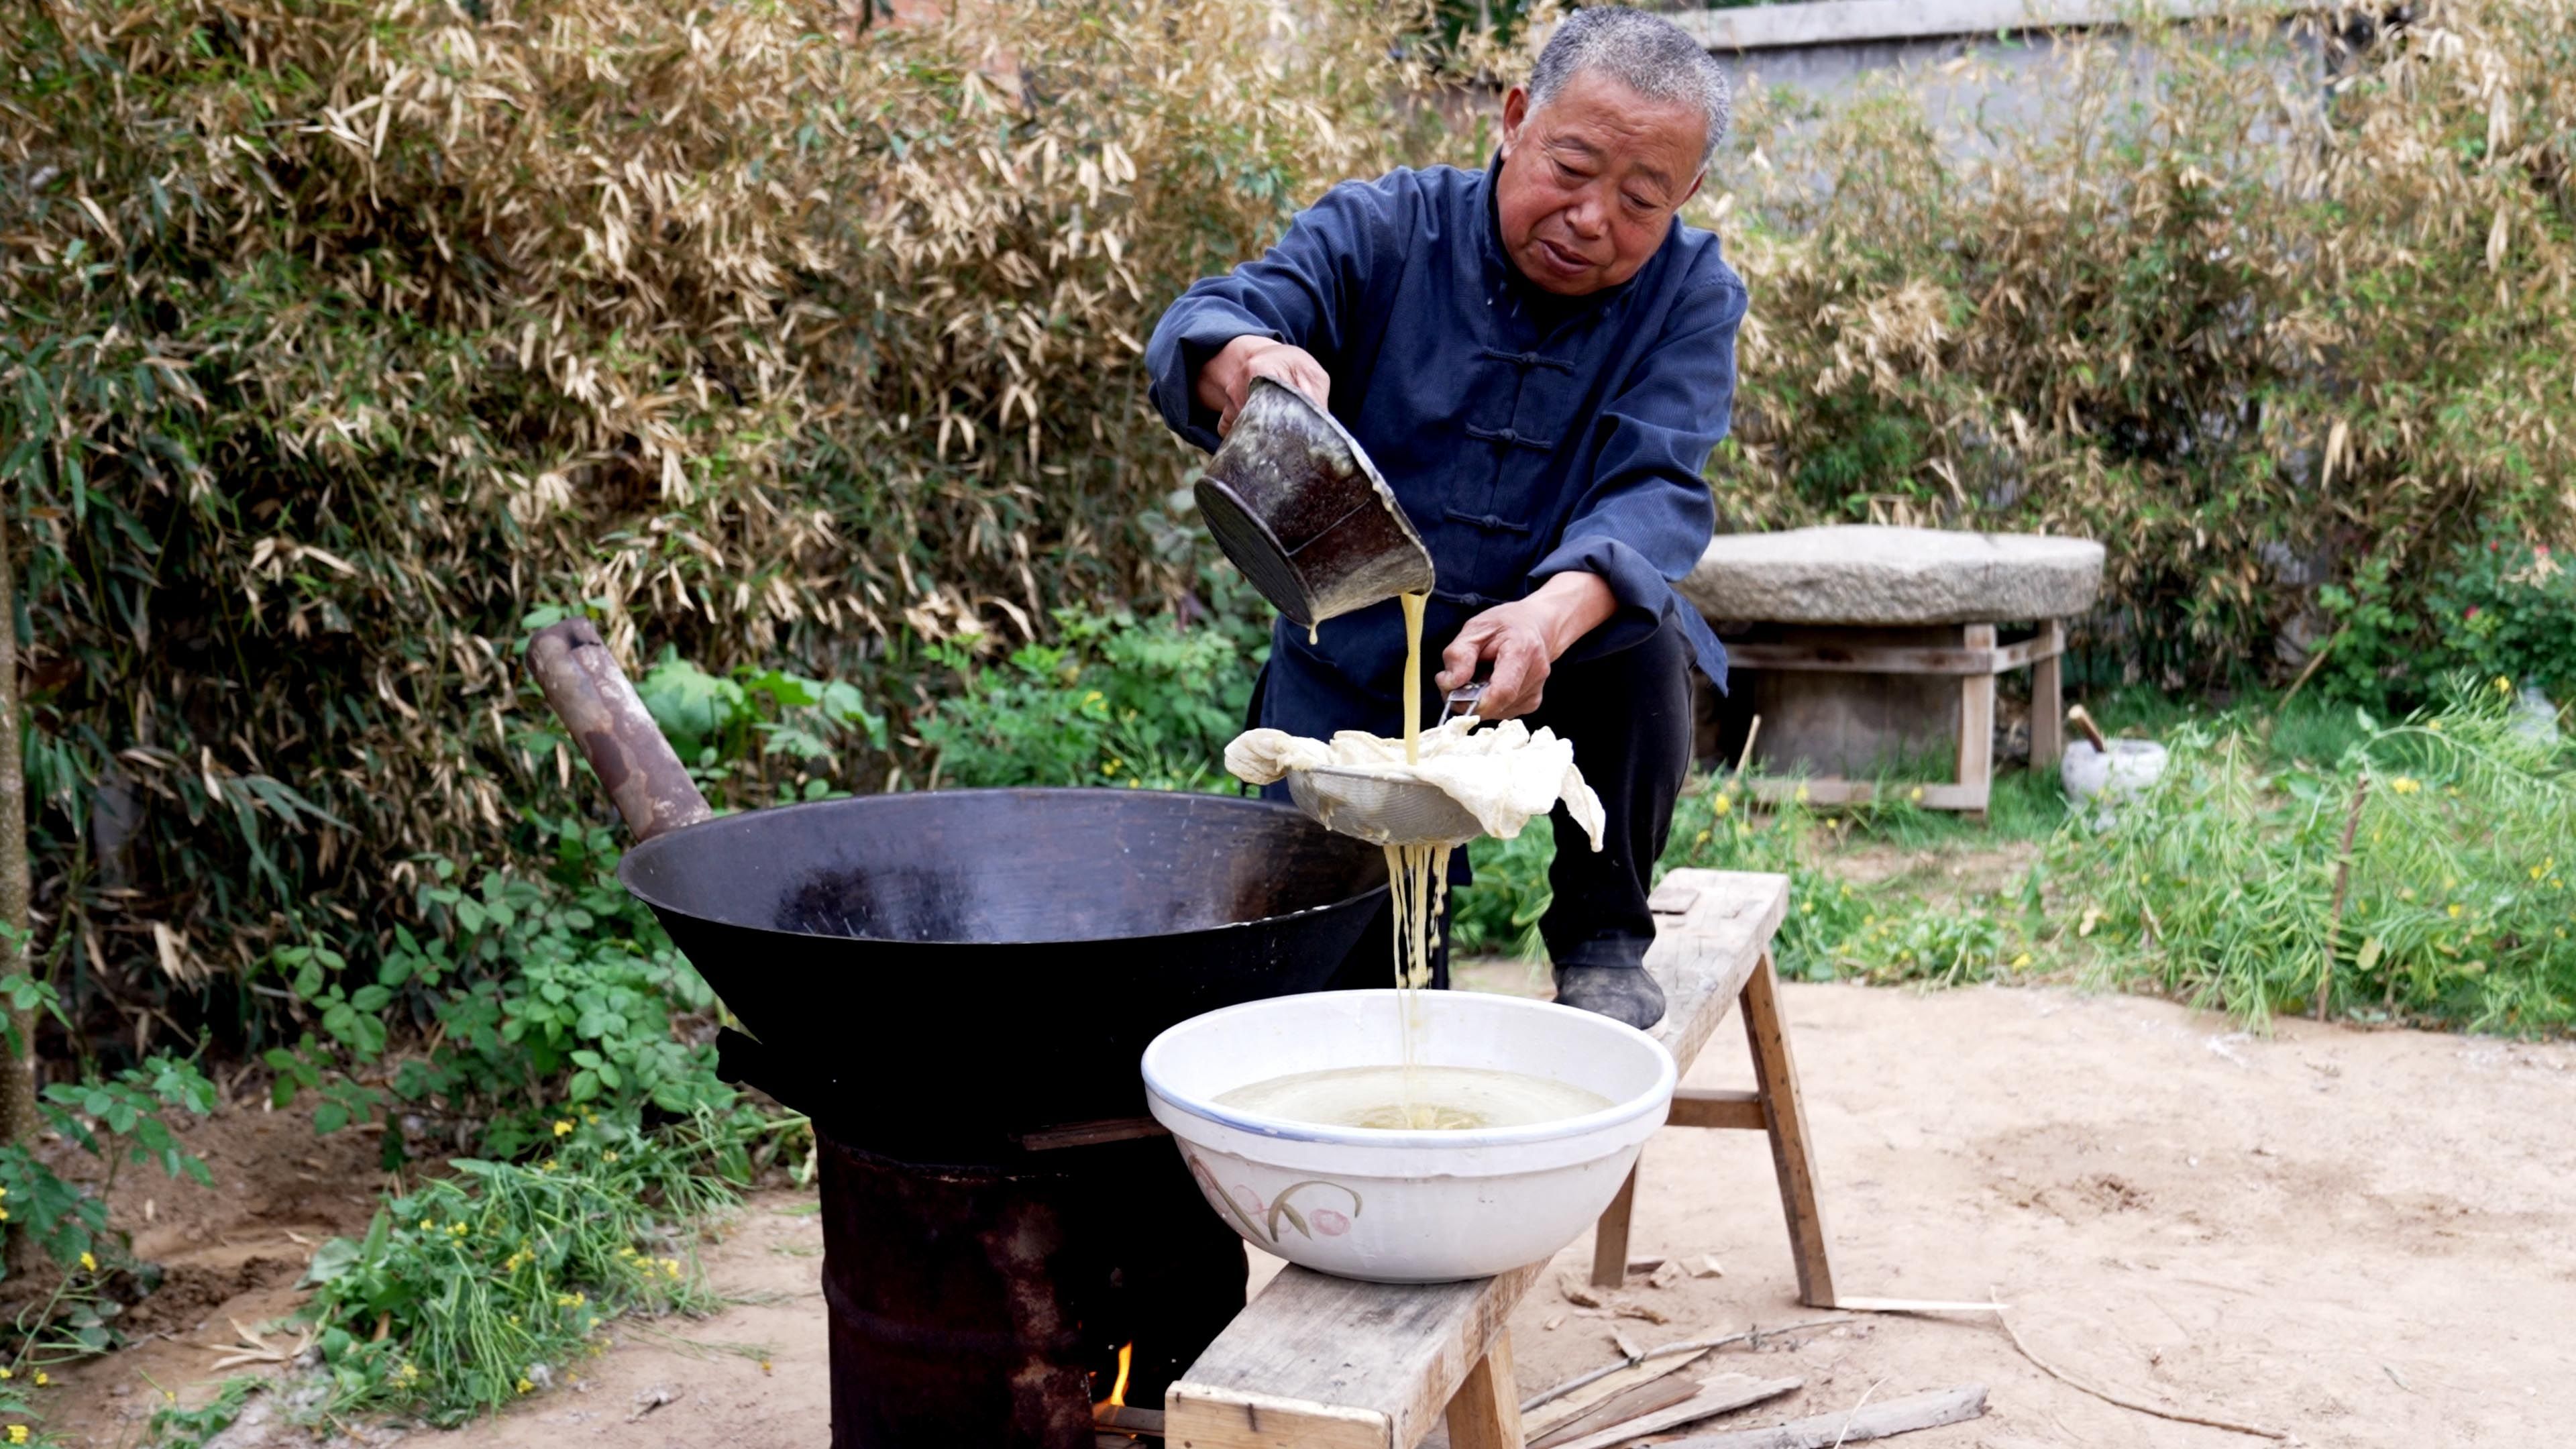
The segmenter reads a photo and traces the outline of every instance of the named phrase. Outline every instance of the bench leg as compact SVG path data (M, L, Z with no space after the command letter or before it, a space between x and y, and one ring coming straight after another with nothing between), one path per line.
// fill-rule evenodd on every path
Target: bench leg
M1960 725L1957 758L1957 780L1975 802L1968 812L1982 823L1991 787L1996 688L1994 674L1982 673L1962 677ZM1996 630L1993 624L1968 624L1962 629L1965 649L1991 651L1996 646Z
M2031 684L2030 733L2030 766L2034 771L2055 768L2063 753L2065 724L2062 679L2062 654L2064 647L2064 627L2062 621L2050 620L2042 622L2040 646L2047 656L2034 661Z
M1471 1371L1446 1408L1446 1421L1451 1449L1523 1449L1524 1438L1508 1328L1498 1332L1485 1357Z
M1624 1284L1630 1237L1631 1217L1637 1187L1639 1167L1633 1166L1613 1202L1597 1222L1595 1254L1589 1282L1595 1287L1618 1288Z
M1751 1053L1794 1256L1801 1301L1810 1307L1831 1308L1835 1301L1826 1234L1817 1195L1810 1139L1792 1056L1779 1010L1777 982L1771 954L1766 950L1742 991L1740 1007Z

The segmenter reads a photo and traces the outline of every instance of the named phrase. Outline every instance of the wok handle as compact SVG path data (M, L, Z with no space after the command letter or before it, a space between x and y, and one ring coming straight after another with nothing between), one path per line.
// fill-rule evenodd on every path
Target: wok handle
M528 648L530 667L550 706L601 781L638 842L711 818L713 812L590 621L570 618L535 632Z

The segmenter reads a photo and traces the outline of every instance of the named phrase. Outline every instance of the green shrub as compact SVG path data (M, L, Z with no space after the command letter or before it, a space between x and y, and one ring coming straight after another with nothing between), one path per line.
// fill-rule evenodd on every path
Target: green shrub
M759 693L753 662L856 691L818 704L855 725L828 782L849 789L927 770L910 729L927 642L1031 638L1056 606L1156 607L1184 594L1200 556L1196 524L1176 509L1189 459L1149 408L1138 353L1159 309L1190 280L1255 252L1330 181L1377 169L1407 134L1394 36L1411 8L1325 4L1294 46L1275 45L1270 12L1221 0L958 6L954 22L845 32L846 7L820 0L693 6L626 0L351 6L292 0L30 0L0 32L0 468L3 536L32 545L21 572L43 961L101 950L108 969L78 979L196 1029L206 975L251 972L280 948L418 924L406 861L508 856L522 811L595 810L509 648L533 609L587 609L631 668L672 645L713 679ZM763 769L744 767L718 792L760 799Z
M2534 546L2517 537L2493 535L2460 548L2452 567L2429 592L2427 603L2441 642L2441 663L2483 678L2506 677L2558 700L2576 702L2576 576L2545 546Z
M1222 768L1223 747L1243 729L1256 666L1237 629L1060 610L1054 615L1056 643L1024 643L999 664L985 664L966 643L933 646L931 658L957 672L957 687L915 718L915 729L935 754L930 783L976 786L1114 785L1232 791L1238 785Z
M543 1139L549 1101L565 1100L628 1122L647 1110L677 1116L731 1110L738 1094L715 1077L715 1048L684 1041L679 1025L715 1011L714 994L666 937L650 911L615 880L616 842L605 828L569 820L532 823L554 846L544 869L495 868L472 873L443 858L416 863L419 927L393 926L386 948L358 964L326 945L283 947L270 958L275 975L320 1027L296 1045L267 1051L278 1106L317 1090L316 1127L326 1132L385 1113L410 1115L439 1137L463 1128L486 1154L510 1158ZM384 1090L363 1086L341 1072L385 1061L394 1025L428 1022L433 1043L397 1054ZM398 1161L404 1134L387 1122L386 1149Z

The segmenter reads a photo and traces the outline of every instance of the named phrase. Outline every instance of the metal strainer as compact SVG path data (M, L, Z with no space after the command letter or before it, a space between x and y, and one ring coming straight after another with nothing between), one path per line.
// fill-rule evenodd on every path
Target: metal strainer
M1330 766L1287 772L1290 796L1299 809L1329 830L1380 845L1462 845L1486 833L1476 817L1443 790L1421 781L1388 778L1362 768ZM1439 723L1443 724L1463 707L1469 714L1486 686L1480 680L1449 693Z

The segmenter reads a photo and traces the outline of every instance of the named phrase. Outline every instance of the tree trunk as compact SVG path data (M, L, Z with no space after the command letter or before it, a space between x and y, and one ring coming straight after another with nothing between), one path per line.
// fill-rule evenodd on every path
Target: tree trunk
M16 624L18 611L12 554L14 535L5 505L0 505L0 672L0 920L8 929L5 942L0 942L0 979L29 968L28 933L31 886L20 718ZM37 1113L32 1011L7 1008L7 1018L22 1050L12 1053L0 1042L0 1142L17 1143L31 1139L36 1129Z

